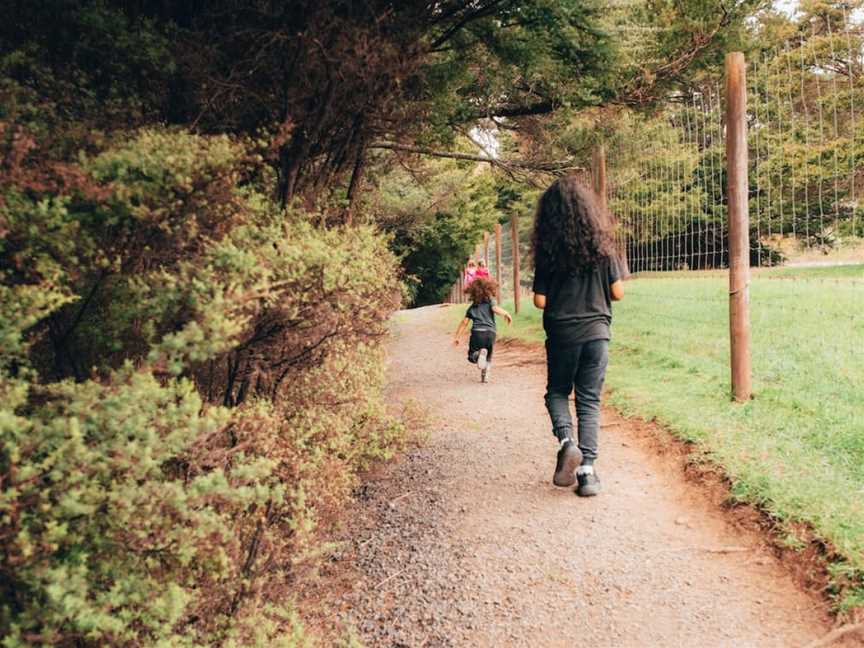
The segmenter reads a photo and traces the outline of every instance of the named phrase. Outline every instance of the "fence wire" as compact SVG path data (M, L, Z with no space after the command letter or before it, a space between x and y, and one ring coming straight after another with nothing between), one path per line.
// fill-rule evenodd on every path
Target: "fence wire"
M812 372L814 385L828 397L844 399L852 381L861 380L864 349L864 206L860 200L864 174L864 29L849 20L842 5L837 10L810 20L785 44L752 56L748 64L748 120L750 253L751 278L750 301L754 377L762 389L772 389L795 373ZM724 100L719 84L706 83L697 91L672 97L658 119L646 119L638 125L645 137L619 143L608 152L609 205L619 219L618 244L626 251L631 271L653 283L630 291L626 308L640 311L627 322L659 340L675 338L678 352L698 355L710 365L729 363L727 296L725 268L729 265Z
M514 261L514 240L511 222L505 222L501 226L500 253L501 262L499 271L497 260L497 244L494 232L488 233L488 247L482 242L477 244L470 258L474 261L485 260L490 273L490 277L496 280L500 289L500 300L505 301L513 301L515 292ZM531 218L523 217L518 219L518 230L517 234L519 269L519 290L523 299L529 299L533 278L533 265L530 242L530 229L533 222ZM464 277L465 269L463 266L460 277L456 278L447 298L448 303L464 303L468 300L464 293L465 282Z
M864 30L840 9L812 20L783 45L751 56L748 62L748 124L752 355L755 380L764 389L771 389L795 372L810 371L826 397L849 393L847 382L861 379L864 350L864 265L817 268L831 257L864 264L864 206L861 201L864 162ZM670 352L699 357L707 369L729 369L727 269L729 264L724 99L719 82L705 82L697 90L672 96L658 118L638 119L630 131L640 136L619 138L607 151L608 203L620 224L615 235L633 273L650 281L628 291L627 303L620 307L639 312L626 322L662 345L676 340ZM513 239L509 223L502 224L502 298L513 299ZM532 281L527 218L522 217L519 234L520 288L528 293ZM496 276L493 236L490 245L490 271Z
M751 267L775 266L790 256L817 257L864 238L864 207L861 202L861 185L864 180L864 139L862 63L862 27L845 21L845 8L842 19L833 14L811 22L805 31L778 48L754 56L748 66L748 108L750 179ZM718 85L706 84L698 91L673 97L660 119L646 122L648 146L620 144L610 153L610 205L621 221L620 243L626 248L631 267L635 272L722 268L728 267L723 99Z
M501 290L502 301L513 301L515 291L514 274L514 242L511 224L507 223L502 226L501 246L502 250L502 276L498 279ZM523 217L519 219L518 244L519 272L519 287L522 293L523 297L529 295L533 280L533 264L531 260L530 238L529 219Z

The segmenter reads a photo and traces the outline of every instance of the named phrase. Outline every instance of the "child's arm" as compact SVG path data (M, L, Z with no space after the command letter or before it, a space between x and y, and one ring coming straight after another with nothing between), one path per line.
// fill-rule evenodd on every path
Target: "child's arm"
M454 335L453 344L458 346L460 338L467 326L471 320L466 317L460 323Z
M545 308L546 302L546 295L538 293L534 293L533 298L533 302L535 307L541 310Z
M512 317L507 311L496 305L491 308L494 313L503 317L507 320L508 324L512 324Z
M610 287L610 296L612 301L619 301L623 299L624 295L624 291L623 280L629 276L629 269L627 264L626 257L620 257L616 256L611 258L609 264L609 274L608 278Z

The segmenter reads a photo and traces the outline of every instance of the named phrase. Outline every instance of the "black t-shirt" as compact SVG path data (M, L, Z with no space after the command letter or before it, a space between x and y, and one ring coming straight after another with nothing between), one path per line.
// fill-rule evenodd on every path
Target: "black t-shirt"
M610 328L612 316L610 285L621 278L622 273L617 259L611 258L602 260L597 266L585 270L568 273L551 272L545 265L543 259L537 258L533 287L534 292L545 295L546 301L543 317L544 329L551 344L558 346L571 346L599 339L610 339Z
M496 331L495 315L492 309L495 304L494 300L481 302L480 304L472 304L466 311L465 317L472 320L472 332L479 331Z

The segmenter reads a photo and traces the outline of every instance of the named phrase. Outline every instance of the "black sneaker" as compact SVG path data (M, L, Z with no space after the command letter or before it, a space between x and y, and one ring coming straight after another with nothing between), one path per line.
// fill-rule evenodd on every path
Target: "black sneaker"
M582 454L577 445L571 440L567 440L561 446L557 454L557 459L555 472L553 478L553 484L560 487L568 487L573 485L576 481L575 472L582 460Z
M481 372L481 383L486 383L487 381L488 369L482 369Z
M578 485L576 489L576 494L582 497L589 497L598 495L601 490L601 485L598 477L596 471L589 473L577 473L576 477L578 481Z

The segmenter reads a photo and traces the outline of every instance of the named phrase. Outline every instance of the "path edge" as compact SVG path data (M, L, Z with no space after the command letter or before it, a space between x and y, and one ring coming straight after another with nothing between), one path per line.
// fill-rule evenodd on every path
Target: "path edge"
M758 536L785 572L791 576L797 587L816 601L837 624L864 622L864 605L839 611L837 603L845 593L861 583L844 584L832 575L832 566L844 565L845 560L828 541L820 538L810 524L780 519L759 504L736 497L733 490L734 479L722 464L715 460L706 448L693 441L682 438L656 417L649 419L638 415L635 407L630 411L608 403L609 398L616 390L607 386L604 390L603 409L612 412L621 420L627 422L627 436L652 455L673 465L705 503L722 514L725 520L734 527ZM509 336L501 336L500 342L510 347L533 352L545 351L543 344ZM798 550L784 541L791 530L804 546Z

